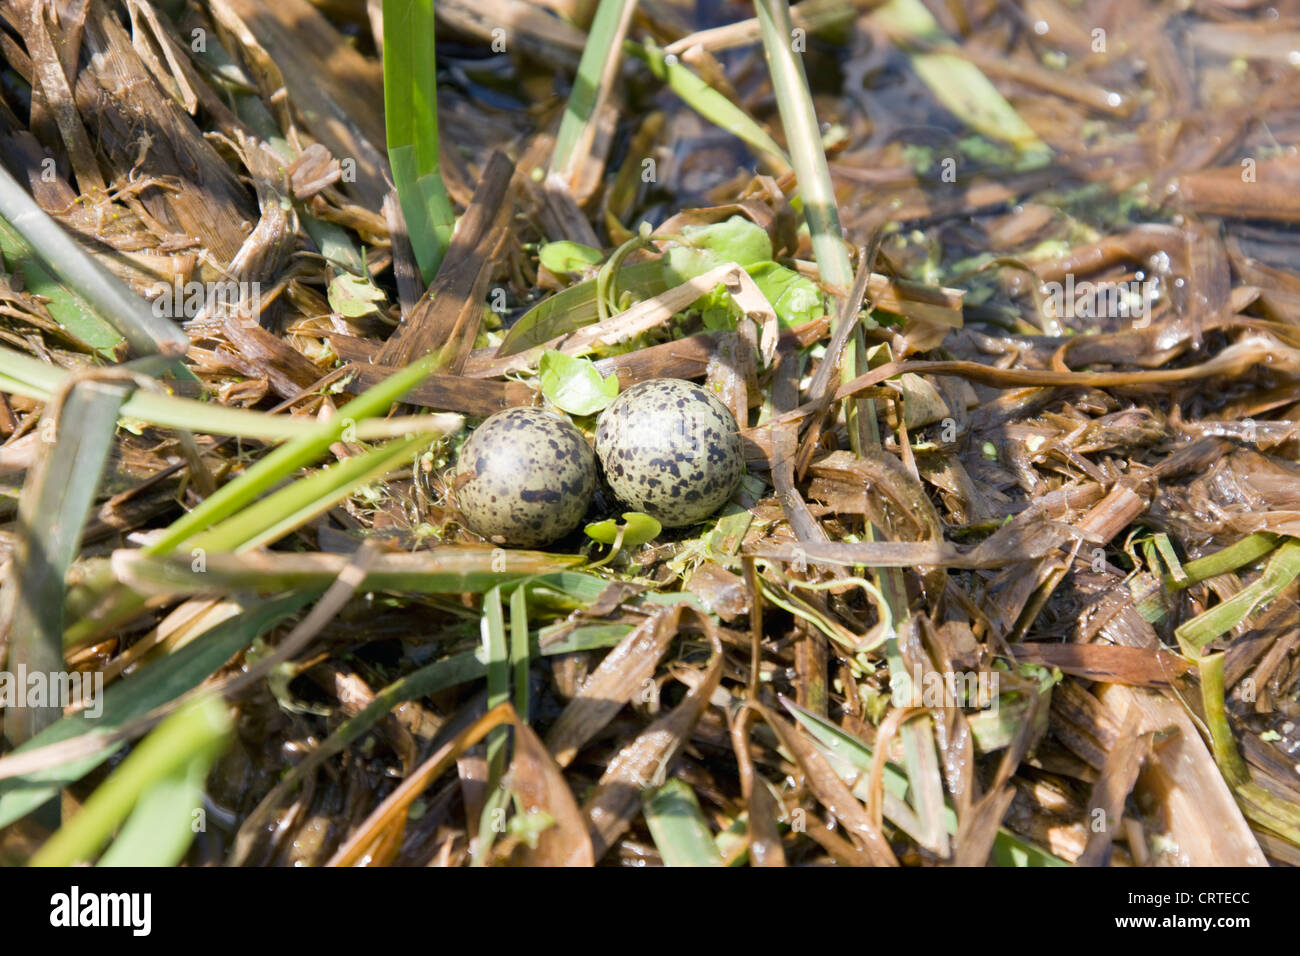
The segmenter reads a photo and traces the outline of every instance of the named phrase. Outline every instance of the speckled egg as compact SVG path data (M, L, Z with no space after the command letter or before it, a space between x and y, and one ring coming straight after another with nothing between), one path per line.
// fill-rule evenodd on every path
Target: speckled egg
M568 420L538 408L512 408L493 415L476 428L459 453L455 479L457 503L466 526L497 543L523 547L545 546L573 530L583 517L593 497L596 484L596 468L592 450L579 430Z
M699 386L678 379L659 379L640 383L624 391L599 417L595 437L595 451L611 490L624 504L655 518L666 527L682 527L711 516L732 494L741 478L743 463L741 439L735 419L726 406Z

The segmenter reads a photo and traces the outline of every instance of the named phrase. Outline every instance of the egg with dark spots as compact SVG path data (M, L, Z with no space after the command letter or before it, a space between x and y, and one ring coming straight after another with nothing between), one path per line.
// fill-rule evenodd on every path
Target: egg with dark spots
M456 500L466 527L496 543L522 547L543 547L573 530L581 521L593 497L596 485L596 468L593 453L582 433L567 419L538 408L514 408L489 416L461 447L455 474Z
M626 506L654 517L665 527L684 527L709 517L734 493L743 470L742 443L735 418L723 403L696 384L676 379L659 379L640 383L626 390L600 414L595 435L595 452L609 487Z

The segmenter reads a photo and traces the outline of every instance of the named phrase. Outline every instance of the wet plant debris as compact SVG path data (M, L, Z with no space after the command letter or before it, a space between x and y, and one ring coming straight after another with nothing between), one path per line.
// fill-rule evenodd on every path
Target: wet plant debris
M689 3L684 0L99 0L59 5L0 0L0 858L5 865L1258 866L1300 861L1300 4L827 0Z

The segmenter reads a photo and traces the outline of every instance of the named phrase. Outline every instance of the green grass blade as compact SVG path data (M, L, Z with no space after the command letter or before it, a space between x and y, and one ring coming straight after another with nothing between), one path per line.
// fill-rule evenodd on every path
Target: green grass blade
M528 722L530 701L529 695L530 639L528 622L527 599L527 589L524 585L514 588L510 598L510 664L514 689L514 707L521 720Z
M755 0L755 8L778 106L798 184L803 210L822 282L842 296L847 296L853 284L852 266L844 243L837 205L822 142L819 125L801 61L792 50L793 30L787 0ZM849 401L846 406L851 446L857 452L874 442L876 427L873 403ZM857 375L866 358L859 337L846 349L841 366L841 380L847 382ZM840 325L839 310L834 311L833 330Z
M359 415L373 415L427 372L428 360L423 360L376 386L340 410L339 415L316 430L274 451L235 480L222 487L191 512L174 522L161 537L140 551L146 555L168 555L185 541L205 552L220 552L267 542L289 532L338 501L356 487L386 472L405 454L428 439L421 437L399 440L373 452L341 462L293 484L242 513L237 513L302 465L309 464L326 451L329 445L355 426L349 410ZM130 619L143 608L142 598L111 578L95 581L95 591L104 601L97 616L86 616L64 631L64 649L79 647L95 636ZM459 429L460 416L451 416Z
M105 741L103 746L87 756L42 769L0 779L0 828L18 820L108 759L124 744L107 739L128 723L192 690L251 642L305 606L314 596L310 593L295 593L279 599L260 601L245 613L223 622L170 655L144 666L139 672L109 687L102 697L102 713L92 717L84 711L61 719L0 760L0 767L11 758L88 735Z
M840 298L849 295L853 285L853 271L843 239L834 190L804 69L792 48L793 29L787 0L755 0L755 8L780 113L821 278ZM845 412L851 446L855 453L880 444L873 400L846 401ZM872 571L878 588L885 596L897 628L908 616L908 606L901 568L886 568ZM866 355L859 329L854 336L841 361L841 381L851 381L865 365ZM838 308L832 315L833 332L844 321L857 322L857 314L843 315ZM867 538L873 534L868 523Z
M912 53L910 58L913 68L938 101L958 119L979 133L1013 144L1023 152L1035 154L1045 161L1051 157L1051 151L1017 113L977 66L962 57L944 53ZM890 0L870 14L874 21L884 27L895 38L933 45L951 43L933 16L920 0Z
M681 780L673 779L643 797L643 809L646 822L665 865L671 867L722 867L720 854L697 798L691 787Z
M706 119L740 139L768 160L777 176L783 175L791 170L791 162L785 151L755 120L675 58L668 60L662 49L650 44L643 47L628 42L628 50L645 61L654 75L663 82L690 107Z
M941 857L947 856L948 846L944 816L945 806L931 721L918 716L903 722L897 731L904 748L904 763L908 784L907 793L915 814L906 816L908 825L915 819L915 830L909 833L921 846ZM885 646L890 676L890 688L897 699L910 699L913 695L913 680L906 667L897 638L890 637Z
M168 867L180 864L194 838L196 814L204 814L203 801L205 783L216 751L209 749L196 754L182 767L156 781L141 795L114 841L96 863L99 867Z
M191 551L215 552L240 551L271 544L331 508L357 488L391 471L427 442L426 437L392 441L383 446L325 467L310 475L297 480L190 540L187 545Z
M432 281L449 243L455 219L440 173L435 50L434 0L383 0L383 35L384 101L388 157L414 255L426 285Z
M1288 537L1274 554L1259 577L1231 598L1213 607L1179 626L1174 634L1181 644L1199 649L1244 622L1253 612L1273 599L1300 574L1300 540Z
M596 649L615 646L634 628L630 625L622 624L608 624L604 625L591 625L575 628L562 638L545 645L541 652L548 655L569 653L576 651Z
M511 670L500 587L494 587L485 594L480 625L482 642L480 653L485 664L487 681L487 709L509 701ZM500 725L489 732L486 742L486 759L488 770L486 797L479 820L478 837L471 862L473 866L485 865L499 830L497 824L504 814L509 792L502 784L506 768L508 728Z
M1005 828L1000 827L994 841L992 860L994 865L1002 867L1065 867L1069 865L1066 861L1019 837Z
M942 858L948 856L949 848L944 816L946 810L938 761L938 754L929 715L919 715L904 722L898 732L904 746L904 754L912 799L920 829L921 842L924 847Z
M115 552L111 561L115 577L141 594L181 596L205 593L235 593L272 594L287 591L323 592L337 577L346 560L334 554L269 551L255 554L209 553L200 569L189 554L151 555L132 550ZM366 573L363 590L416 595L482 593L497 585L508 586L525 578L579 565L586 560L583 556L511 550L506 567L501 567L494 549L450 546L408 554L380 555ZM581 604L563 609L565 615Z
M852 267L843 241L836 201L827 165L819 127L801 60L797 58L791 46L793 31L787 0L756 0L755 6L762 31L764 48L790 153L791 163L798 179L800 195L822 281L846 296L853 284Z
M1252 563L1268 554L1278 546L1280 540L1277 535L1267 532L1257 532L1248 535L1233 544L1214 553L1183 564L1184 578L1176 581L1172 575L1165 576L1165 586L1171 589L1185 588L1220 574L1229 572Z
M63 638L67 573L80 548L82 536L115 435L118 410L125 396L126 387L119 383L88 381L73 386L58 415L56 440L28 476L19 505L17 546L13 557L14 581L5 594L1 617L10 636L9 668L22 668L33 674L56 674L64 671ZM59 718L59 706L10 708L5 715L5 734L13 744L21 743ZM42 429L51 422L43 420Z
M1300 808L1292 801L1279 798L1273 792L1254 782L1234 738L1225 704L1224 667L1227 654L1217 653L1197 659L1201 686L1202 700L1213 756L1225 780L1232 789L1244 816L1255 826L1269 830L1283 837L1293 845L1300 846Z
M865 743L825 719L790 702L783 700L785 707L812 737L837 773L860 799L865 795L866 776L872 765L872 751ZM994 844L993 858L997 865L1024 866L1068 866L1066 862L1028 842L1005 828L999 828ZM883 773L885 794L884 815L906 832L911 827L920 827L913 816L909 819L908 809L903 801L908 791L908 781L901 769L887 762ZM944 822L949 835L957 833L957 817L951 806L944 808Z
M637 0L600 0L583 52L575 80L555 142L551 170L570 182L582 157L577 150L580 145L592 141L586 129L596 122L602 104L616 77L623 50L623 42Z
M1226 656L1223 652L1202 657L1197 660L1205 719L1211 738L1211 747L1214 758L1228 784L1234 788L1248 781L1251 776L1233 738L1225 703L1225 688L1224 667Z
M482 644L487 670L488 709L510 700L510 664L500 587L493 587L484 597L481 625ZM498 784L505 769L505 746L508 728L500 727L489 734L487 746L489 769L489 785L492 789Z
M137 390L122 405L119 420L128 423L143 422L154 426L184 429L198 434L229 435L272 442L283 441L319 433L320 422L304 417L272 414L179 397L156 392ZM46 402L62 387L70 373L60 368L0 346L0 391ZM361 420L356 423L356 439L364 441L386 436L390 433L382 422ZM444 416L427 416L432 427L450 420Z
M195 534L236 513L274 485L300 468L312 464L359 421L386 413L391 405L428 375L437 356L426 356L363 393L342 407L334 417L308 434L292 440L264 457L238 478L225 485L193 510L170 526L164 535L145 549L148 554L165 554Z
M36 852L29 866L68 866L93 858L137 803L154 785L188 769L191 761L203 761L209 767L224 746L233 727L229 707L220 698L204 697L181 708L167 718L145 738L104 783L99 786L78 812Z

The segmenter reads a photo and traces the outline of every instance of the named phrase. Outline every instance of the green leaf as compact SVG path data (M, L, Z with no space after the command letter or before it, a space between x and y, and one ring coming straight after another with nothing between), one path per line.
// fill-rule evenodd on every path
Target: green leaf
M713 867L723 865L720 855L697 798L691 787L681 780L673 779L644 797L643 806L646 822L665 865L671 867L696 866Z
M827 162L820 124L801 57L795 54L790 41L793 29L788 0L755 0L754 4L769 72L795 175L820 282L841 298L854 286L854 273L843 237L836 194ZM857 454L880 443L873 398L845 401L842 406L851 449ZM902 568L884 568L872 572L877 588L885 596L892 617L899 623L907 617L908 609ZM864 359L861 329L850 330L851 342L839 364L842 384L855 378ZM835 333L846 323L856 323L857 315L832 315L831 330ZM869 539L874 532L869 522L863 530Z
M662 261L667 286L675 286L703 274L723 261L708 249L681 245L668 248Z
M22 273L24 289L44 299L45 308L55 320L72 338L94 350L106 359L117 360L117 347L125 340L110 324L99 317L86 301L53 276L39 261L21 235L4 219L0 217L0 252L9 271Z
M735 329L739 313L739 308L724 286L720 285L691 304L688 311L698 312L703 328L708 331L731 331Z
M625 546L632 547L654 540L662 532L662 526L660 522L652 517L642 513L632 512L624 513L625 529L623 541Z
M1225 686L1224 669L1226 653L1218 652L1196 660L1201 681L1202 702L1205 715L1205 723L1211 735L1211 748L1214 758L1226 781L1231 787L1236 788L1250 780L1250 772L1237 747L1225 705Z
M486 706L490 709L510 700L511 670L500 587L493 587L484 596L481 626L482 643L480 649L482 658L486 666L487 688ZM485 863L498 831L492 824L497 812L505 807L508 789L500 785L507 766L508 727L498 726L489 732L486 743L486 759L488 770L486 785L488 794L481 811L477 844L471 859L472 865L480 866Z
M825 314L823 298L815 283L806 277L775 262L768 262L746 269L772 306L782 324L789 326L804 324Z
M686 243L670 247L662 261L667 285L676 285L696 277L724 263L733 262L746 269L773 308L782 324L788 326L801 324L825 314L822 296L816 284L804 276L773 261L771 242L765 230L743 216L735 215L722 222L706 225L684 227L681 234ZM706 328L717 328L724 318L718 297L714 294L697 300L692 307L702 311Z
M561 275L573 273L583 273L591 267L600 265L604 260L604 255L600 250L572 241L565 240L554 242L543 243L538 250L538 256L540 263L552 272Z
M603 544L611 544L616 540L619 526L615 519L611 518L603 521L590 523L584 529L585 533L594 540Z
M748 218L740 215L733 215L725 221L703 225L687 226L682 229L682 236L696 247L708 250L714 254L714 260L706 269L721 262L733 262L743 267L748 267L771 261L774 255L770 239L766 231Z
M663 531L660 522L648 515L637 512L624 513L622 547L633 547L653 540ZM620 526L613 518L604 521L588 524L584 530L587 535L599 543L612 545L617 539Z
M609 585L607 581L593 574L576 571L561 570L548 573L536 573L525 584L528 594L530 612L537 617L544 609L558 616L566 616L572 612L590 606L604 591ZM559 557L563 560L572 561L572 556L547 556L552 558ZM515 568L514 555L521 553L512 551L510 565Z
M599 624L579 627L575 628L563 637L545 644L541 650L542 654L551 655L611 647L617 644L634 628L629 624ZM548 631L554 632L568 625L564 622L560 622L542 631L541 637Z
M1167 575L1164 580L1165 586L1172 590L1185 588L1219 574L1230 572L1250 564L1274 550L1280 542L1279 536L1266 532L1256 532L1244 537L1232 545L1183 565L1184 578L1176 581L1172 575Z
M592 277L540 302L522 316L509 330L497 352L499 357L510 356L544 344L554 338L595 322L599 316L597 280ZM668 287L659 260L623 266L618 272L618 287L620 294L630 294L639 300L661 294Z
M360 277L344 273L336 276L329 283L327 297L332 310L346 317L355 318L379 311L375 303L385 300L384 293L367 277Z
M75 310L91 323L90 314L114 327L139 355L183 356L190 343L184 332L166 318L154 314L148 303L92 256L55 221L38 206L25 189L6 169L0 168L0 231L4 232L5 255L25 259L37 257L52 280L62 287L62 293L81 301ZM77 334L92 334L88 323ZM62 321L74 319L71 311L65 311Z
M484 597L481 627L487 677L487 705L489 709L509 700L511 675L508 644L503 611L501 590L498 586L489 590ZM505 747L507 736L506 728L500 727L488 734L487 756L490 769L490 785L496 785L505 769Z
M527 722L529 717L529 687L530 641L526 587L516 587L510 597L510 664L514 689L514 703L515 709L521 720Z
M539 380L542 392L551 402L568 413L578 415L591 415L608 406L618 395L619 383L616 375L604 377L590 360L571 356L554 350L548 350L543 353L539 366Z

